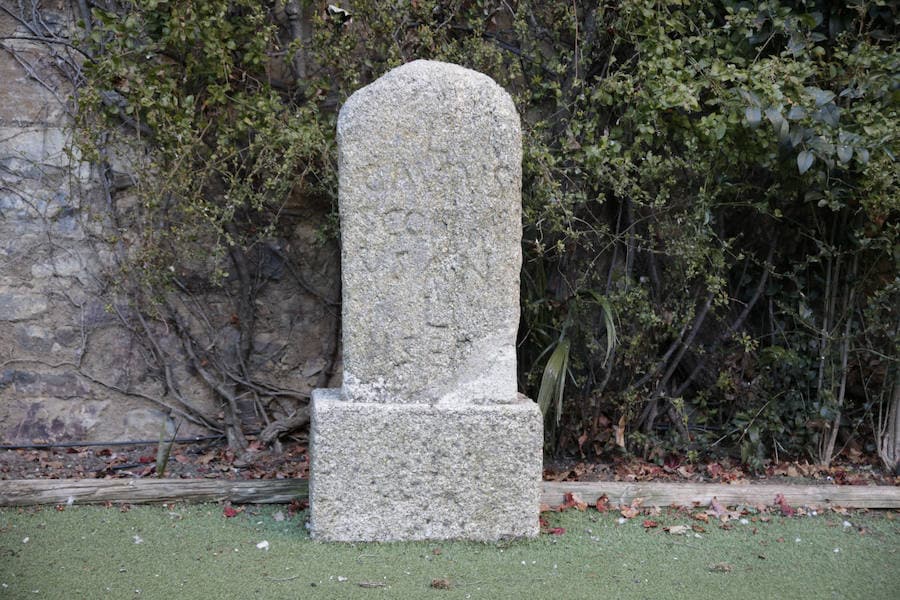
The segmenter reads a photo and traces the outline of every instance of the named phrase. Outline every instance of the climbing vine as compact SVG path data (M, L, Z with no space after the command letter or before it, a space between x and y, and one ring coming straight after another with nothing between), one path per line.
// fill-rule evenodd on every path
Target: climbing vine
M883 2L768 1L764 2L649 0L610 3L459 0L390 3L141 1L89 3L80 25L85 77L78 87L80 149L114 182L118 147L127 146L134 176L103 215L117 232L104 238L118 256L119 287L148 325L135 327L150 335L163 323L182 336L181 354L224 403L224 416L205 415L204 423L229 431L233 445L242 445L239 398L254 394L264 406L282 391L262 383L252 357L256 294L271 275L270 257L284 258L286 205L296 200L332 212L336 188L333 132L336 112L346 96L391 68L418 57L449 61L487 72L511 92L522 115L524 132L524 255L519 363L521 388L540 401L548 416L548 449L582 456L634 451L661 461L669 454L728 453L755 467L774 457L808 457L824 463L851 447L898 458L900 412L897 151L898 56L895 7ZM230 342L202 330L203 317L185 298L224 293L234 308ZM161 347L151 352L163 373L176 356ZM334 215L319 231L323 239L335 236Z

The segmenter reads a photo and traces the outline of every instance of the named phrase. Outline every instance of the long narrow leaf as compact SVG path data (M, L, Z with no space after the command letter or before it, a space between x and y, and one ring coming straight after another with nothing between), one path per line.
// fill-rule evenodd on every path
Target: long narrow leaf
M607 344L606 353L604 358L603 365L605 367L613 352L617 343L617 336L615 324L615 313L609 299L601 295L594 290L590 290L589 293L593 298L602 308L607 337Z
M562 410L561 406L569 355L570 343L569 339L563 339L558 344L548 360L544 370L538 395L538 403L542 413L546 416L549 410L552 399L556 398L556 423L560 420Z

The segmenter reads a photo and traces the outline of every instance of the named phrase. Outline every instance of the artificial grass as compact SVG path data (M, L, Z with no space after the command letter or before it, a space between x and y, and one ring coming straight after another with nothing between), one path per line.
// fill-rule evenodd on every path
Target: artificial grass
M769 522L730 522L732 529L722 529L715 523L700 524L681 513L665 513L653 519L660 527L645 530L641 516L620 524L617 513L573 512L549 515L551 527L566 527L564 535L542 535L539 539L492 544L452 542L369 544L327 544L310 541L304 526L305 514L288 517L285 506L248 507L236 517L225 519L221 505L141 506L122 513L118 508L80 507L0 510L0 599L37 598L295 599L302 598L512 598L573 600L584 598L742 599L900 598L900 518L883 513L784 518L773 516ZM663 526L701 524L706 532L674 535L662 531ZM261 541L268 541L268 549L256 548Z

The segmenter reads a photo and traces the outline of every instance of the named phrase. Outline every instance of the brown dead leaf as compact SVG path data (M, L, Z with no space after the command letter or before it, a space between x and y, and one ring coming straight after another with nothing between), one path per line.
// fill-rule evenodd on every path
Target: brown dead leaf
M693 467L688 466L684 465L677 468L676 471L678 474L685 478L691 478L694 474Z
M447 590L451 589L452 585L448 579L441 578L437 578L432 580L431 587L435 589L442 589Z
M571 508L575 508L580 511L585 511L587 507L587 503L579 496L572 492L566 492L564 495L564 502L559 507L559 511L563 511Z
M629 519L633 518L639 515L641 511L637 508L631 507L625 507L620 510L620 513L624 518Z
M709 566L709 570L713 572L720 572L725 573L732 572L734 568L731 564L726 563L722 562L723 563L717 563Z
M727 512L726 508L716 499L718 498L714 496L710 503L710 508L717 517L720 517Z
M720 476L724 470L720 464L716 463L710 463L706 465L706 470L709 476L714 479Z
M615 443L618 447L625 448L625 425L626 419L624 413L620 418L617 425L613 427L615 435Z
M796 514L796 510L789 505L783 494L777 493L774 502L781 510L783 516L791 517Z
M609 499L607 495L604 494L596 500L595 507L597 511L602 513L607 512L610 508L608 504Z
M672 535L685 535L692 529L686 525L677 525L664 528L664 531Z

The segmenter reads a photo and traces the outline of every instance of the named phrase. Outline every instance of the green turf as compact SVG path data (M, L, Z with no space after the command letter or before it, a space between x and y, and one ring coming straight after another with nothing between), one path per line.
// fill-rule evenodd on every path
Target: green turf
M877 514L843 516L834 514L739 524L727 531L710 522L701 534L669 535L661 526L693 523L684 515L672 513L654 518L661 527L644 531L641 517L619 524L616 515L570 512L551 516L551 525L567 528L562 536L543 535L535 540L496 544L449 542L374 544L325 544L309 541L302 514L279 522L272 516L286 507L249 507L235 518L224 518L220 505L132 508L129 512L99 507L70 507L63 511L0 509L0 598L121 599L133 598L188 599L262 598L271 599L328 598L512 598L573 600L583 598L731 599L736 598L858 598L872 600L900 598L900 520ZM451 589L432 589L434 579L448 579ZM255 547L265 539L268 551Z

